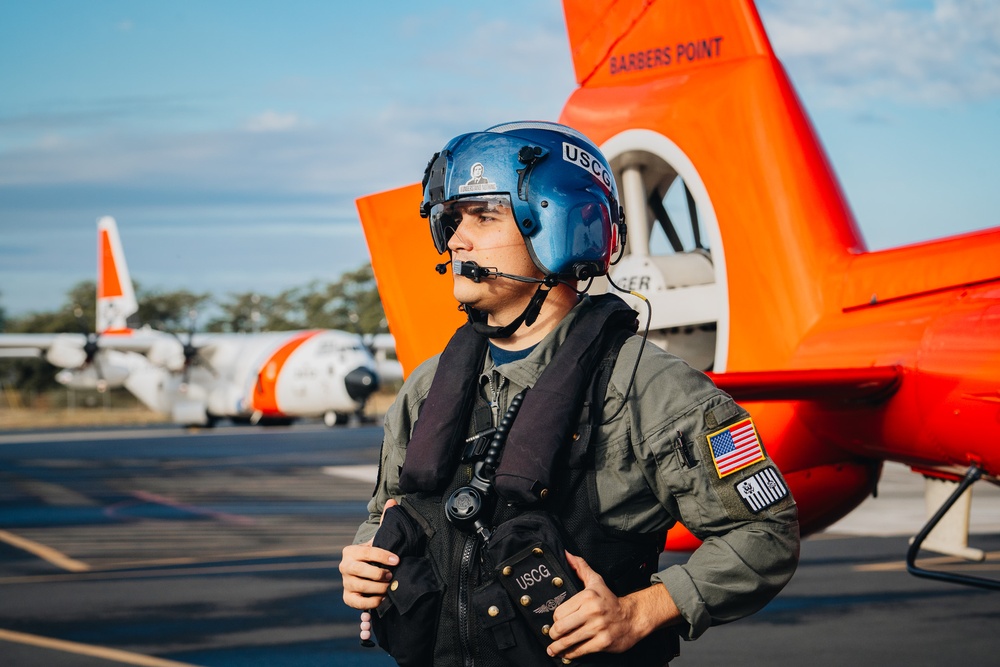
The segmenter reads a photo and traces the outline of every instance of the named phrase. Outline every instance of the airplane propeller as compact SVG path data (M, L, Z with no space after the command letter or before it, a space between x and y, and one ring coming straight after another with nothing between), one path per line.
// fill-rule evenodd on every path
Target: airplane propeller
M100 333L92 330L87 326L83 317L83 309L79 306L75 306L74 313L82 333L86 337L82 350L85 356L84 362L80 366L81 369L91 367L94 369L97 379L97 391L103 393L107 388L107 383L98 356L100 349L99 341Z
M183 357L183 364L181 370L183 383L188 385L190 374L190 369L194 366L200 366L209 371L212 375L217 377L218 373L201 353L200 348L193 343L197 313L193 310L189 312L189 319L190 323L186 333L186 339L182 339L180 335L175 331L171 330L169 332L181 345Z

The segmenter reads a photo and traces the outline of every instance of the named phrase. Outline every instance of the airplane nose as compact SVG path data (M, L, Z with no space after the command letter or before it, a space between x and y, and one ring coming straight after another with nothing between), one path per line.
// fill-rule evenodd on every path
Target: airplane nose
M346 375L345 380L346 389L350 397L354 400L361 401L365 399L377 390L379 386L379 382L377 376L370 369L363 367L358 367Z

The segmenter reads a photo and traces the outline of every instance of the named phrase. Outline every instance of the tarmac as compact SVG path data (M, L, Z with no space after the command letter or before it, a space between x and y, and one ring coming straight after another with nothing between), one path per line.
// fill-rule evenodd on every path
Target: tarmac
M381 650L361 648L357 636L357 613L343 605L338 569L341 549L350 542L371 494L381 436L380 427L336 428L310 424L278 428L236 427L196 430L168 426L0 433L0 664L6 667L148 665L153 667L263 665L394 665ZM997 664L1000 593L915 577L903 565L908 540L926 521L921 478L898 466L888 464L878 494L825 532L804 541L799 570L781 594L754 616L711 629L699 640L685 643L673 666L734 664L782 666ZM982 483L975 485L970 544L986 551L986 560L975 564L925 553L925 565L1000 579L1000 489ZM686 554L666 553L662 564L684 561Z

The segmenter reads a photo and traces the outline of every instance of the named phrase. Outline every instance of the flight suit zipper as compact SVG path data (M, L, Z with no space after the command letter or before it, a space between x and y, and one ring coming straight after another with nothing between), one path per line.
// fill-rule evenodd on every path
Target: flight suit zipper
M472 565L477 543L476 535L470 535L465 538L460 565L458 599L458 621L459 637L464 667L473 667L471 632L469 615L470 603L470 581L472 574Z
M489 403L492 416L492 425L495 429L499 424L501 413L501 393L506 383L506 378L498 373L494 368L489 371L487 375L491 397Z
M459 637L464 667L474 667L474 661L472 647L471 627L469 613L471 606L470 591L473 572L473 563L479 539L474 535L470 535L465 538L461 557L458 586L458 623ZM492 369L487 374L490 396L489 403L492 419L492 425L495 429L499 424L501 413L501 404L502 392L507 379Z

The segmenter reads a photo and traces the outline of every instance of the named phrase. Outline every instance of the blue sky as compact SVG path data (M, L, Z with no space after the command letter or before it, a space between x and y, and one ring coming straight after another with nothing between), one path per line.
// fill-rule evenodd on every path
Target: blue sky
M507 0L500 11L481 3L420 2L335 3L316 0L179 2L0 0L0 304L12 315L58 307L70 285L93 277L96 219L105 214L117 217L132 275L145 289L273 293L314 280L328 281L368 260L354 204L355 197L416 181L432 152L454 134L517 118L555 119L575 86L560 2L553 0ZM1000 225L1000 89L1000 4L989 0L942 1L828 0L813 3L761 0L758 6L776 51L785 64L826 147L870 248L876 249Z

